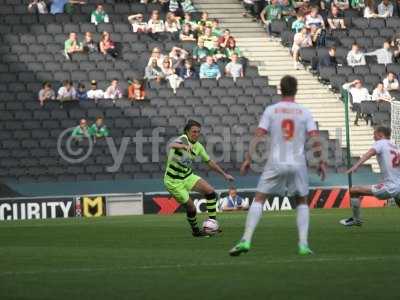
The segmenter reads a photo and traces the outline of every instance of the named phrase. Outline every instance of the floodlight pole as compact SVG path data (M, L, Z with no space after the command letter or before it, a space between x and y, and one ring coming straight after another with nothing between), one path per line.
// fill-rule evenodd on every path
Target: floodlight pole
M349 113L349 98L350 96L348 91L346 91L346 96L344 100L345 110L345 124L346 136L346 140L347 164L347 169L351 169L351 158L350 139L350 132ZM350 172L348 175L348 182L349 190L352 186L352 175Z

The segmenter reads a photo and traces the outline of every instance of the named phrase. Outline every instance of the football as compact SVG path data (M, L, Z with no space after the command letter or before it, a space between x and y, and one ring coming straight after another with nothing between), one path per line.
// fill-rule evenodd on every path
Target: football
M203 222L203 229L206 233L211 235L219 232L219 226L218 221L217 221L213 219L207 219L207 220Z

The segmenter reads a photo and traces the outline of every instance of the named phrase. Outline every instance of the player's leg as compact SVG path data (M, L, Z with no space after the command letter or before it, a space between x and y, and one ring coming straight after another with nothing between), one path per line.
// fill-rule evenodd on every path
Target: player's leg
M296 223L298 231L298 251L300 255L307 255L313 253L309 247L308 242L309 224L310 216L308 202L307 197L300 196L296 198L297 204L297 208Z
M216 219L216 215L217 215L216 211L217 203L217 195L214 189L208 182L203 179L199 177L192 189L198 192L204 196L206 200L206 204L208 215L210 219Z
M191 198L189 198L187 202L184 205L186 206L186 210L187 220L191 227L193 236L196 237L206 236L208 234L206 234L201 230L200 229L198 225L196 216L197 214L196 208Z
M263 211L263 206L268 195L260 192L256 192L255 198L250 207L247 215L244 233L239 243L234 246L229 252L231 256L237 256L243 253L248 252L251 246L251 243L254 232L261 218Z

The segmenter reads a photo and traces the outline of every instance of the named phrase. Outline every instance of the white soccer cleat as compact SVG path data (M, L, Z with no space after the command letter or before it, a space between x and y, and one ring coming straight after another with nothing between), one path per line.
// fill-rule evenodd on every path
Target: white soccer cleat
M349 218L340 220L339 223L343 225L344 226L350 227L351 226L360 226L362 225L362 221L361 220L357 220L352 217Z

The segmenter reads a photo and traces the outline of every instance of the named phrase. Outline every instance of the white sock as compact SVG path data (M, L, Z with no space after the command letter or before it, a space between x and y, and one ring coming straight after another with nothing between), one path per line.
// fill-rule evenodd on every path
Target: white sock
M353 198L351 199L351 203L353 214L353 218L356 220L360 220L360 200L357 196L357 198Z
M309 219L309 209L308 205L304 204L301 204L297 206L297 224L299 239L299 246L308 246L308 239Z
M259 202L255 201L253 201L248 212L247 218L246 221L245 231L243 236L242 239L243 240L247 242L251 242L252 237L256 227L262 215L263 211L263 204Z

